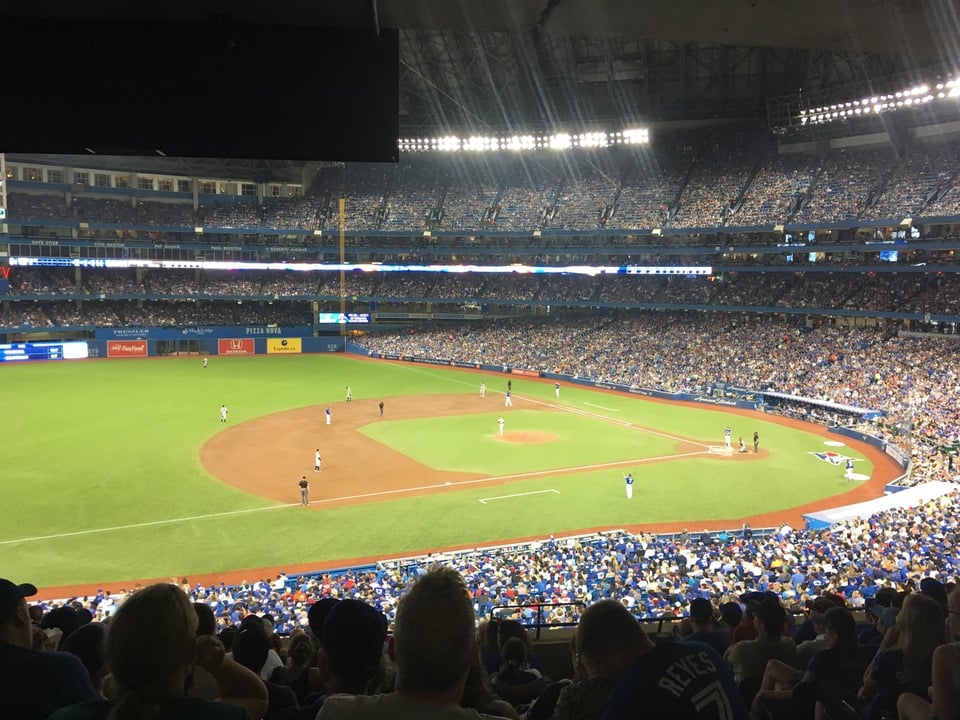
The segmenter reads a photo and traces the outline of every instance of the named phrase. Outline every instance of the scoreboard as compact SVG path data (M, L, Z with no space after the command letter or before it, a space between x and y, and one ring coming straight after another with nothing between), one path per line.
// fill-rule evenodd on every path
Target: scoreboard
M317 324L370 324L370 314L366 313L341 313L319 312L317 318Z
M83 341L63 341L59 342L36 342L0 344L0 362L13 362L39 360L80 359L89 357L88 343Z

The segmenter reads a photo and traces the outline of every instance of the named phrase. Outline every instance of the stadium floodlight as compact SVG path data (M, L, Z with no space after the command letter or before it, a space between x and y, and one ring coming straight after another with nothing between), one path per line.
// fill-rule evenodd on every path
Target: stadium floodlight
M465 151L483 152L498 149L498 138L483 136L472 136L464 140L462 146Z
M622 132L625 144L647 144L649 141L649 131L646 129L627 129Z
M437 147L440 151L449 152L455 152L460 150L462 145L460 138L453 136L446 136L438 139Z
M589 132L573 136L579 147L587 148L606 147L608 143L607 133L603 132Z
M960 97L960 77L935 84L936 94L929 83L922 83L889 93L809 108L803 108L798 112L799 125L820 124L862 115L869 113L876 114L887 111L915 107L951 97Z
M505 144L505 148L512 151L519 151L532 150L537 147L536 140L533 135L525 135L523 136L512 136L506 139Z
M649 131L642 128L635 128L626 130L608 131L590 131L577 134L562 132L551 134L527 134L506 136L486 135L474 135L467 137L452 135L436 137L398 138L398 149L405 153L428 152L455 152L459 151L480 152L508 151L517 152L549 149L560 150L587 148L601 148L626 144L649 144Z

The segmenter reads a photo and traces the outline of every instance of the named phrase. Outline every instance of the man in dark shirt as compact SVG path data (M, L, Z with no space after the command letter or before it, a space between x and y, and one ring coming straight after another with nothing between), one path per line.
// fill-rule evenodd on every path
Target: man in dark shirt
M711 646L698 642L682 643L666 642L654 645L645 634L637 621L622 604L613 600L604 600L591 606L584 612L577 630L577 645L580 661L590 677L608 676L617 683L603 710L602 720L614 720L636 716L638 708L642 708L645 716L675 720L747 720L748 713L735 684L731 669Z
M714 618L714 609L711 602L704 598L696 598L690 603L689 619L694 633L682 638L681 642L702 642L709 645L722 655L730 645L730 633L724 628L718 628Z
M7 579L0 579L0 717L21 720L43 720L59 708L95 698L96 694L88 673L78 658L66 653L38 651L32 649L32 626L26 599L38 593L36 587L29 584L16 584Z

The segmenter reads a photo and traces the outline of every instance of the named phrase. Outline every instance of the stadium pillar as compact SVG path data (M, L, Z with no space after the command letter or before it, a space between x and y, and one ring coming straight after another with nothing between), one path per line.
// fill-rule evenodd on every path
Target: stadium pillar
M0 233L8 233L6 221L6 210L7 206L6 197L6 190L7 184L6 177L5 153L0 153Z
M341 197L338 204L339 216L339 234L340 256L341 269L340 272L340 310L341 314L346 312L346 299L345 272L343 268L345 261L345 198ZM340 330L342 335L346 335L346 323L340 325Z

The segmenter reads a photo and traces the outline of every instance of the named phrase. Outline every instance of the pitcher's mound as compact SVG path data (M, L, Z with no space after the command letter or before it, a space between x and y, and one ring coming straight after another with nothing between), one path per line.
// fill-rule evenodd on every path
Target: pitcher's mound
M556 436L550 433L534 431L508 431L502 435L498 435L497 438L502 441L523 444L529 444L546 443L556 440Z

